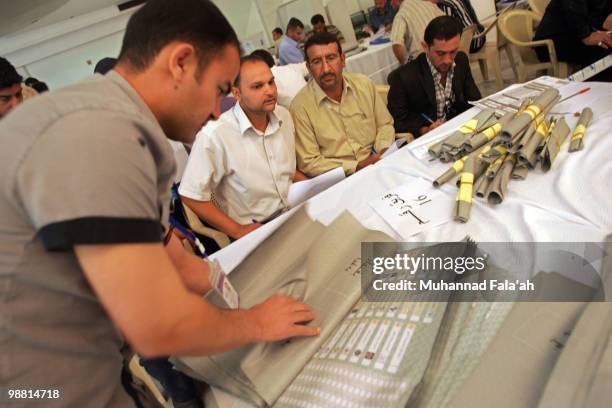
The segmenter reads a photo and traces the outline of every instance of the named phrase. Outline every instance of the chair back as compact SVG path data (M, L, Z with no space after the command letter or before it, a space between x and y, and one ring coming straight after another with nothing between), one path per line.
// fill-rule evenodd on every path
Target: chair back
M542 18L548 5L550 2L550 0L528 0L528 2L530 9L534 12L541 18Z
M470 52L470 46L477 26L473 24L468 26L463 29L460 40L459 51L463 51L468 56Z
M519 58L525 63L538 63L539 61L534 49L530 46L535 32L535 28L541 19L532 11L528 10L512 10L501 15L498 22L498 28L506 40L514 45L515 49L519 55Z

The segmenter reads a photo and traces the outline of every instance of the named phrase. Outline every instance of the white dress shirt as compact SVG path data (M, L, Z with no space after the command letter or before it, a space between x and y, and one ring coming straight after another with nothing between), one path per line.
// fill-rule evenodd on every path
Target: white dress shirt
M179 189L180 195L199 201L210 201L213 194L221 210L236 222L243 224L264 220L276 213L288 208L287 196L296 168L294 125L288 110L281 106L277 106L274 112L269 115L269 123L265 133L255 129L238 102L234 108L222 114L218 120L209 122L198 134L187 163Z
M289 108L292 100L295 96L307 83L305 78L308 74L305 61L303 63L283 65L284 66L273 66L271 70L274 76L278 92L278 104L287 108Z

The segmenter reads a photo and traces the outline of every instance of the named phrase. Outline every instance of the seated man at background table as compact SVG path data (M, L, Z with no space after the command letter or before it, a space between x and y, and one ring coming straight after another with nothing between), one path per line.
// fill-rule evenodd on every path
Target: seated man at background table
M404 0L401 4L393 22L390 38L393 44L392 47L393 52L400 64L404 64L414 59L422 52L421 45L423 38L423 33L428 23L436 17L443 15L442 11L429 0Z
M23 102L22 85L21 83L23 78L17 72L14 66L9 61L4 58L0 57L0 120L13 109Z
M552 39L558 60L582 67L587 66L609 55L612 48L612 38L610 22L606 28L606 22L612 12L612 1L592 0L551 0L537 29L534 40ZM599 81L608 82L612 81L612 68L609 67L590 79L590 81ZM540 61L550 61L547 47L536 47L535 50Z
M347 176L377 161L395 139L392 118L376 90L374 83L362 74L343 73L345 57L338 39L329 33L318 33L309 39L305 44L306 63L312 78L294 99L291 107L291 111L296 129L296 146L298 169L311 177L316 176L342 166Z
M300 42L302 42L304 38L304 25L299 19L292 17L289 21L287 26L286 33L279 46L279 64L284 65L294 63L300 63L304 61L304 53L299 47Z
M313 35L317 33L323 32L327 32L332 34L336 36L340 42L344 42L344 37L341 32L336 26L331 24L327 25L324 18L321 14L314 14L311 19L311 25L313 26L313 30L308 34L307 39Z
M484 31L485 27L479 22L478 17L470 1L471 0L435 0L438 7L447 15L455 18L459 20L461 24L462 30L470 26L474 25L474 36L476 36ZM470 45L470 53L476 52L482 48L486 41L486 36L473 38Z
M481 95L473 79L467 56L462 52L458 52L462 27L457 20L448 16L441 16L432 20L426 28L422 45L424 52L415 60L397 69L390 74L388 80L390 87L388 98L388 107L393 117L396 132L410 132L416 137L424 134L469 108L468 102L480 99Z
M277 91L273 74L265 61L258 54L242 58L240 72L231 91L238 102L232 109L222 114L218 121L210 122L199 133L193 146L179 189L184 204L190 208L204 221L233 238L238 239L262 225L259 221L263 221L288 209L287 194L294 178L300 180L306 178L296 170L295 155L294 126L288 110L276 105ZM213 193L219 208L212 202Z
M276 84L278 97L277 98L278 104L284 107L289 108L292 101L295 96L306 84L305 78L309 73L304 63L290 64L280 66L276 65L272 56L269 52L263 49L259 49L252 52L251 55L258 55L267 63L271 70Z
M281 28L277 27L273 29L272 34L273 39L274 43L274 53L277 58L279 57L279 53L280 43L282 42L283 36L283 32Z
M375 33L379 31L379 29L384 27L386 33L387 32L391 31L393 20L398 10L394 9L390 1L386 0L374 0L374 8L370 11L369 18L370 23L368 28L371 33Z

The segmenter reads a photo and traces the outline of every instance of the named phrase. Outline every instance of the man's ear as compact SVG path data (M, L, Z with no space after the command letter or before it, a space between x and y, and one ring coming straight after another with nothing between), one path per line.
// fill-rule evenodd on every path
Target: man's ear
M232 96L238 101L240 101L241 96L240 91L238 87L234 85L232 85L231 90Z
M426 42L424 41L422 41L421 44L423 49L425 53L428 53L429 52L429 48Z
M194 47L190 43L181 42L175 44L170 51L168 65L169 70L174 80L178 82L182 81L185 77L186 73L197 70L198 63Z

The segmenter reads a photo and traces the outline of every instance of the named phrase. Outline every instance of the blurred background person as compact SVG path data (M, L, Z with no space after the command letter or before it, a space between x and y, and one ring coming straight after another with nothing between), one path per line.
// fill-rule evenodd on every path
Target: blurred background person
M0 57L0 119L1 119L17 106L23 102L22 83L22 76L18 74L14 66L9 61L2 57Z

